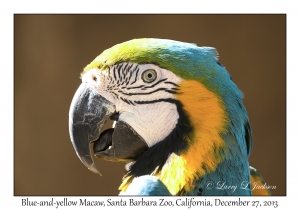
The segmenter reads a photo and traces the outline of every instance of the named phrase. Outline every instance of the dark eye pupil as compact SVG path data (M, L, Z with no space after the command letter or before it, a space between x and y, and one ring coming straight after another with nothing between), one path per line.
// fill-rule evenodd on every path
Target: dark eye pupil
M150 69L146 70L142 75L142 80L147 83L151 83L152 82L157 78L157 75L155 71L156 70Z

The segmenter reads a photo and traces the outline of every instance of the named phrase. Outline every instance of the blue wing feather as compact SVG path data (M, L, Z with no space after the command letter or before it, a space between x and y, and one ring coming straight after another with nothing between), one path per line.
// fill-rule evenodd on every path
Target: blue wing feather
M128 187L126 191L127 192L121 192L120 195L132 195L151 196L171 196L171 194L168 190L167 188L157 177L149 175L145 175L143 176L142 176L134 178L132 182Z

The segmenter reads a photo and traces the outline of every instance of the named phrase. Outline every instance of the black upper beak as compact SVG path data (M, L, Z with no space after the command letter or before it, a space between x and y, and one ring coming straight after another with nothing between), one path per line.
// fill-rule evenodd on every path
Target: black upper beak
M100 173L95 165L91 156L90 147L91 143L99 138L101 130L108 119L115 111L115 106L110 102L100 95L94 90L86 84L82 83L77 90L74 96L70 107L69 114L69 131L71 140L74 148L79 158L86 167L90 170L96 173Z

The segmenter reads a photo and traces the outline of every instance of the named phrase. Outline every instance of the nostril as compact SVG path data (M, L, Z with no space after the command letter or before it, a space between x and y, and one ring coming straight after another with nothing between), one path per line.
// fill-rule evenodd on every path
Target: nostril
M116 113L113 113L110 117L111 120L118 121L119 117L119 112L114 112Z

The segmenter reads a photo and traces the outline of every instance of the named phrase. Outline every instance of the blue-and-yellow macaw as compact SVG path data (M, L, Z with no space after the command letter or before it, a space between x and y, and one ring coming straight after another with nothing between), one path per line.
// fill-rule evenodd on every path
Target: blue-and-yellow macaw
M263 179L254 168L250 168L248 159L252 146L251 129L246 111L242 102L243 94L231 79L230 75L218 61L218 54L215 48L209 47L199 47L195 44L163 39L144 38L131 40L114 46L106 50L85 67L81 75L82 83L75 94L69 111L69 126L70 136L75 150L82 163L95 173L99 173L91 157L90 146L93 141L93 152L96 157L111 161L127 161L127 172L120 187L121 194L138 195L251 195L251 180L264 184ZM113 127L101 133L103 126L109 118L115 121ZM260 190L257 194L269 194L269 190Z

